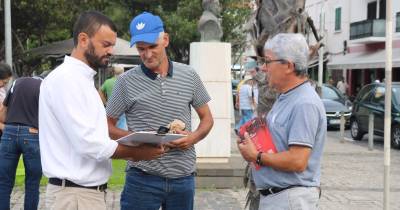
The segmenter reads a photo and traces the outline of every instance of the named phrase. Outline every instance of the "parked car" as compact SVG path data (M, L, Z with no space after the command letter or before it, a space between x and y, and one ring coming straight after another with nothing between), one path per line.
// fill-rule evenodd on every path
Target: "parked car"
M378 135L383 136L384 132L384 119L385 83L373 83L363 87L358 94L355 99L352 113L351 118L351 135L354 140L361 140L364 134L368 133L369 114L374 112L374 134ZM393 148L400 149L400 82L392 82L392 98L391 105L392 103L391 131L391 144Z
M340 121L341 113L343 113L345 118L345 126L349 127L350 123L350 119L352 107L352 103L347 99L347 97L340 93L340 91L335 87L327 84L323 84L321 94L321 98L323 102L326 112L327 122L327 126L330 127L340 127Z

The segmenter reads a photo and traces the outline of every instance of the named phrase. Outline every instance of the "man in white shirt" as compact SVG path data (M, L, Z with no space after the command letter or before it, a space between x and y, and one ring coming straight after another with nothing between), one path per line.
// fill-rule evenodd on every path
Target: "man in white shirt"
M346 82L345 81L343 76L341 76L339 82L337 83L337 87L342 94L345 95L346 95L346 93L348 86Z
M107 182L112 172L111 158L125 158L139 160L145 160L157 158L164 153L163 147L144 145L137 147L129 147L121 145L109 138L105 109L94 85L94 79L97 69L107 66L115 44L117 35L115 26L109 18L98 12L83 12L75 24L73 33L74 47L70 57L66 56L63 63L53 71L49 75L42 83L39 101L39 119L41 160L44 175L49 178L46 194L46 209L83 209L106 209L105 196L105 191L107 187Z

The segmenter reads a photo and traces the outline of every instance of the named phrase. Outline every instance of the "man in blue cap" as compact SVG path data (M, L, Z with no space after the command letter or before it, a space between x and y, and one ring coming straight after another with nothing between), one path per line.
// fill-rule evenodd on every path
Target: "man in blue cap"
M131 39L131 46L135 45L143 63L121 75L116 81L113 92L107 104L106 108L109 126L109 131L112 138L119 138L135 131L155 131L162 126L166 126L175 119L183 121L186 127L183 131L177 133L188 135L165 145L169 150L159 158L146 161L129 161L124 189L121 195L121 209L147 210L152 209L157 210L161 207L165 210L188 210L193 209L194 191L195 183L194 179L196 155L194 145L205 137L213 126L213 119L208 104L210 98L199 76L189 65L169 61L165 48L169 45L169 36L164 30L163 22L159 17L150 13L144 12L133 19L130 25ZM129 131L119 129L115 126L118 117L125 112ZM191 130L191 110L192 106L199 116L200 120L197 130Z

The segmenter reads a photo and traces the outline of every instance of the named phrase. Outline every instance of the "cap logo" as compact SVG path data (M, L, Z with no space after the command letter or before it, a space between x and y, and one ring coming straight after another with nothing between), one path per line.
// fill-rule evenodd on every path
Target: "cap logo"
M137 30L141 30L145 27L145 23L141 22L137 24L136 27Z

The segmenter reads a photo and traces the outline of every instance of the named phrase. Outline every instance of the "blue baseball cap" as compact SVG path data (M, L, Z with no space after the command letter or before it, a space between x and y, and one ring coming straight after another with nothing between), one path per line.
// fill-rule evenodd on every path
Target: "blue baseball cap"
M258 66L256 61L252 59L249 59L244 65L244 70L247 71L252 70L256 68Z
M156 16L152 14L147 12L143 12L143 13L139 15L134 18L133 19L130 24L131 41L130 43L131 47L137 43L138 42L143 42L147 43L154 44L157 42L160 32L164 32L163 26L164 26L162 21L159 16Z

